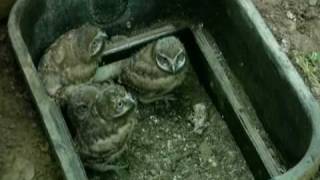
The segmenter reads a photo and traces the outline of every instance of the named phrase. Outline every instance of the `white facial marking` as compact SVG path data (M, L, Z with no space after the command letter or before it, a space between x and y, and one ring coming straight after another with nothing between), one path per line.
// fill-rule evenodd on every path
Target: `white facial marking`
M156 59L157 65L163 70L167 72L171 72L170 64L172 64L168 61L168 57L165 55L161 53L158 53ZM163 59L160 59L161 58Z
M181 48L179 52L176 56L175 59L173 67L174 66L175 66L175 70L178 71L185 65L186 59L184 52L183 48L182 50ZM183 59L177 59L181 56L183 56Z
M160 69L161 69L169 73L175 74L181 70L185 64L186 59L185 58L185 50L182 43L176 37L170 36L159 40L156 45L156 61Z
M184 51L181 47L178 53L177 53L174 59L177 59L180 54L184 52L182 51Z
M90 55L91 57L97 55L102 49L104 45L105 41L105 40L107 37L107 36L104 32L100 32L100 30L90 44L89 49Z

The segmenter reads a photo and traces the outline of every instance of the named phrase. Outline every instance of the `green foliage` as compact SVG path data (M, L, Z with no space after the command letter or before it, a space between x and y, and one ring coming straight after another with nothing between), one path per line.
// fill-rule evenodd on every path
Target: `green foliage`
M309 63L311 63L315 66L318 66L319 65L320 57L320 52L313 52L307 55L306 56L307 60L311 62Z
M294 57L298 66L300 67L303 72L304 77L307 79L312 87L313 90L315 88L320 89L320 52L311 52L313 53L304 54L294 53Z

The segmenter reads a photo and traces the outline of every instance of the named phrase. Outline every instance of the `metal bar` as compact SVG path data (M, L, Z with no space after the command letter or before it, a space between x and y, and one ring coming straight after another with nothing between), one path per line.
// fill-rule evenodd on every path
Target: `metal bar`
M169 25L165 25L165 26L144 32L135 36L130 37L126 39L115 42L105 48L104 51L103 56L107 56L115 53L129 49L136 46L140 44L146 43L162 37L165 36L175 33L187 27L183 26Z

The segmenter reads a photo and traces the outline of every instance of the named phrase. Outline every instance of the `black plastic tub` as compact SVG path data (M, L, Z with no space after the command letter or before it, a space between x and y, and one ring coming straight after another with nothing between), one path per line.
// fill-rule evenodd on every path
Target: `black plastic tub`
M40 113L50 142L67 180L83 180L87 179L83 166L72 145L72 140L68 129L59 107L48 97L39 79L36 68L39 59L44 50L61 34L86 22L91 22L103 28L110 34L125 33L128 29L145 30L142 34L134 36L129 44L125 42L117 44L110 48L110 55L132 48L165 35L175 33L185 41L188 49L198 54L198 61L193 62L194 67L219 111L224 115L226 121L250 168L256 179L310 179L317 172L320 162L320 110L318 104L289 60L278 44L256 9L250 0L201 0L197 1L187 0L160 1L142 0L129 0L129 2L118 0L54 0L18 0L11 13L9 21L9 34L20 65ZM265 137L255 128L260 122L269 138ZM160 21L165 25L147 29L153 24Z

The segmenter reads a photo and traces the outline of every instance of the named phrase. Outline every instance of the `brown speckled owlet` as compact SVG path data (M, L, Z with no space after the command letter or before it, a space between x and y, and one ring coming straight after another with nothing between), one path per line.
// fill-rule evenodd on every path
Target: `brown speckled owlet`
M113 161L119 157L126 148L126 144L136 123L136 103L128 92L122 86L111 83L104 83L102 84L83 84L75 87L68 98L67 105L67 113L72 125L76 132L75 143L78 151L86 167L99 171L104 171L111 170Z
M119 78L121 83L135 91L138 98L142 103L149 103L163 98L178 86L181 85L186 76L186 72L188 71L189 63L187 54L184 46L180 40L173 36L168 36L155 41L148 44L132 56L127 59L111 64L99 68L95 77L97 82L112 78Z
M47 50L41 59L38 68L40 77L46 89L50 96L57 98L63 94L64 88L71 85L87 82L95 75L104 48L106 43L107 35L98 28L88 24L86 24L78 28L71 30L59 37Z

